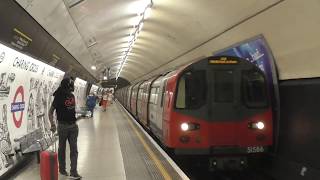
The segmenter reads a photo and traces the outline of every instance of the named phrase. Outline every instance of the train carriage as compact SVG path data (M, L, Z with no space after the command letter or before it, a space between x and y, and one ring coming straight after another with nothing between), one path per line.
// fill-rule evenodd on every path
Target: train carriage
M145 96L144 93L145 92L147 87L146 88L147 84L146 81L142 83L141 84L139 87L137 95L137 117L141 123L145 124L147 123L141 120L144 120L140 117L142 117L142 113L146 110L144 110L145 108L144 97Z
M240 157L245 157L250 154L264 153L273 143L273 132L272 109L270 101L270 97L264 73L259 68L247 61L236 57L219 56L217 57L209 57L182 67L156 79L149 84L151 88L149 92L148 107L144 106L139 107L148 112L148 123L143 123L160 141L165 146L176 154L191 155L225 156ZM141 84L141 82L134 86L133 91L138 91ZM135 115L135 109L131 108L131 113ZM132 95L131 104L135 101ZM233 158L238 160L241 158Z
M157 76L152 78L151 78L143 83L141 86L143 86L143 91L141 91L142 95L140 113L138 113L138 117L139 121L143 124L144 127L149 129L149 117L148 119L149 108L148 103L150 102L149 100L150 96L151 86L153 83L159 76Z
M150 129L153 134L161 141L163 141L163 119L164 114L163 111L164 107L165 89L166 88L167 80L171 75L175 73L175 71L171 71L156 79L152 85L152 88L150 93L153 98L150 98L150 100L148 104L149 110L148 116L150 123Z
M130 98L129 98L128 93L128 89L131 87L127 87L122 89L123 92L122 93L123 104L127 109L128 107L127 103L126 105L126 100L128 99L132 99Z
M130 103L132 91L133 86L129 86L126 90L126 98L124 100L125 106L128 110L129 109L132 107L130 105L132 104Z
M243 153L250 152L250 149L260 149L256 151L263 151L267 146L272 145L272 110L269 101L269 96L267 92L267 84L263 72L254 65L244 60L238 58L224 57L217 58L213 57L194 63L180 71L168 81L167 90L166 107L163 113L169 115L164 119L166 127L164 144L175 149L176 153L197 154Z
M132 90L130 100L130 111L136 119L137 117L137 102L138 94L139 86L140 86L142 82L139 82L135 84L132 88Z

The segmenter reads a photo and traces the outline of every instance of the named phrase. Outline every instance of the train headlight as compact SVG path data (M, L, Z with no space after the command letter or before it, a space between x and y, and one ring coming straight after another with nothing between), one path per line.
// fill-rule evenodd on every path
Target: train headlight
M187 123L185 122L180 125L182 131L190 131L200 129L200 124L194 123Z
M184 132L185 131L189 130L189 126L188 123L183 123L181 124L181 128Z
M256 123L256 127L261 130L264 129L265 126L263 122L259 121L261 122Z
M261 121L256 122L254 123L255 122L250 122L248 126L249 128L262 130L263 129L265 128L265 124Z

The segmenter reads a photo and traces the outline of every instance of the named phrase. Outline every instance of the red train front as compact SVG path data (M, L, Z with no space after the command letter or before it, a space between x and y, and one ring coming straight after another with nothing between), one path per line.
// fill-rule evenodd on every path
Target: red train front
M154 134L159 138L163 145L173 150L175 154L192 155L208 155L215 158L214 165L219 164L219 157L240 157L231 159L236 160L245 165L245 157L249 154L265 153L272 144L273 140L272 109L267 84L264 73L253 64L240 58L232 57L210 57L180 68L154 80L151 85L150 97L146 107L139 107L148 110L149 117L148 122L145 126ZM161 111L157 110L157 101L159 107ZM152 99L153 95L157 99Z

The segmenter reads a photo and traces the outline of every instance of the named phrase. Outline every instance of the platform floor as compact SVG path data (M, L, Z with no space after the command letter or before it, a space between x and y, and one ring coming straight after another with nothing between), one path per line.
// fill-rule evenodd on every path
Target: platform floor
M77 122L79 126L78 149L79 153L78 164L78 172L84 177L81 179L96 180L148 180L157 179L155 180L185 179L180 170L169 160L163 155L136 124L119 104L115 102L107 108L107 112L102 112L100 108L96 108L93 119L83 119ZM35 160L19 172L11 179L22 180L30 179L35 180L40 180L39 171L39 165ZM58 175L60 180L69 179L68 177ZM67 168L69 164L69 158L67 158Z

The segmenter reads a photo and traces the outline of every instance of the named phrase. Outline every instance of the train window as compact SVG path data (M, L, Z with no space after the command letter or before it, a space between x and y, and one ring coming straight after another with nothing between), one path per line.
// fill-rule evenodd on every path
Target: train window
M215 102L233 102L234 98L234 78L233 71L231 70L220 70L218 71L214 71L214 85L215 93L214 91Z
M185 101L186 97L185 93L186 89L185 81L185 77L181 77L181 78L178 85L178 89L176 101L176 108L178 108L182 109L186 108L186 104Z
M147 91L147 89L145 89L144 94L143 92L144 98L146 100L148 96Z
M158 104L158 98L159 88L160 87L156 88L155 97L155 104Z
M142 100L143 90L144 89L139 89L138 96L138 100Z
M151 89L150 98L150 103L155 104L157 104L157 89L159 88L153 88Z
M186 72L180 77L177 90L176 103L176 108L181 109L195 109L201 107L206 101L206 71L202 70L197 70L199 71L190 71Z
M136 99L136 92L137 91L133 90L132 95L132 99Z
M267 97L267 86L265 78L262 72L261 72L254 70L248 70L242 72L242 83L243 97L245 104L249 107L263 107L267 106L268 102Z
M161 103L161 107L163 107L163 103L165 95L165 89L167 80L165 80L163 86L162 92Z

